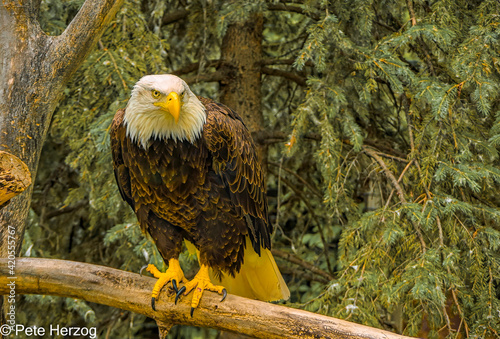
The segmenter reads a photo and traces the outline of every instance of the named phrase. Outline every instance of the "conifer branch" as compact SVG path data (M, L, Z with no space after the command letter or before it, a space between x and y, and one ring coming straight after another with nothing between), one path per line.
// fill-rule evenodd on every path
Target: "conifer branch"
M405 159L400 157L384 153L377 150L376 153L381 156L385 158L391 159L400 162L407 164L409 163L408 160Z
M384 172L388 179L389 179L396 190L398 196L401 202L405 204L407 201L404 194L403 190L396 179L392 171L390 171L385 163L375 151L365 146L364 145L363 149L365 153L366 153L376 160L382 168Z
M399 183L396 179L393 173L389 169L385 163L375 151L363 145L363 151L376 160L382 168L385 174L392 184L396 190L398 196L402 204L406 204L407 202L404 192ZM425 253L427 247L420 229L416 223L412 222L412 224L422 245L422 249Z
M226 79L226 75L224 72L220 71L214 71L214 72L183 77L183 80L187 82L186 83L190 85L195 83L204 82L217 82L222 81Z
M104 31L104 28L114 16L123 3L123 0L86 0L75 17L61 35L55 38L54 44L55 48L50 51L52 63L59 66L55 69L64 70L62 74L65 78L69 78L80 64L80 61L84 59L98 40Z
M76 262L52 259L32 258L16 258L15 273L15 293L20 294L30 294L53 295L64 297L77 298L145 315L152 318L159 324L163 336L173 324L179 324L206 327L236 332L260 338L353 338L365 339L374 338L399 339L410 338L386 331L284 306L253 300L232 295L228 295L224 302L220 302L220 296L206 290L199 306L194 312L194 316L190 318L190 296L184 297L175 306L173 294L164 289L156 305L157 311L153 311L150 303L152 290L156 279L108 267ZM0 294L5 295L10 293L11 275L7 259L0 259Z
M88 200L81 200L79 201L73 205L61 207L60 209L55 210L48 212L45 214L43 214L43 218L40 218L46 220L47 220L61 215L70 213L79 209L89 204Z
M275 257L279 257L286 260L290 262L301 266L308 270L325 278L329 282L335 279L332 275L324 271L310 263L291 253L275 249L272 249L272 253Z
M406 158L407 155L405 153L401 152L374 139L365 139L363 144L368 144L371 148L376 150L379 155L390 158L397 161L407 163L408 161ZM384 152L386 153L382 153L381 150ZM386 154L389 153L391 154Z
M413 7L413 3L412 0L407 0L407 4L408 10L410 14L410 18L412 23L412 26L415 26L417 24L415 14Z
M280 167L285 171L297 178L302 184L310 189L313 194L322 199L323 195L314 187L303 178L295 172L286 167L280 166L280 164L274 162L268 161L267 164L270 165L277 167Z
M412 159L405 167L399 177L397 181L399 183L400 183L406 172L412 164L414 160ZM392 189L384 207L384 210L387 209L388 206L391 200L394 190L395 189Z
M414 140L413 131L412 132L413 127L412 122L410 116L410 106L408 97L404 93L402 99L405 110L405 114L407 122L408 130L410 141L411 150L412 162L414 162L419 174L419 177L422 178L423 177L419 163L416 157ZM436 219L439 233L440 244L442 248L444 245L444 238L443 231L440 220L438 215ZM426 204L432 197L431 193L426 185L423 185L426 195L426 199L427 197ZM423 208L425 210L425 203Z
M436 75L434 68L432 64L432 60L430 55L429 50L423 39L420 37L418 37L417 40L420 44L423 52L424 53L426 62L430 72L433 76L437 76Z
M378 25L385 28L390 31L393 32L397 32L397 29L394 28L379 21L375 20L373 22Z
M444 246L444 238L443 231L440 219L438 214L438 216L436 216L436 220L438 228L439 235L440 247L443 248Z
M315 281L325 285L331 283L331 280L326 279L322 276L318 274L311 273L311 272L306 270L301 267L296 267L280 266L280 272L284 275L291 276L297 280L302 280L306 282L310 282Z
M431 56L430 56L428 47L427 46L421 37L418 37L417 40L420 45L425 56L426 62L428 66L429 70L433 76L436 76L431 60ZM417 24L415 13L413 8L413 4L412 0L407 0L407 6L409 11L412 24L412 26L416 26Z
M171 72L171 74L182 76L182 75L197 71L198 70L200 66L200 62L193 62L195 63L188 64L184 66L177 70ZM207 60L209 61L205 64L205 67L219 67L222 61L219 59L215 59L211 60Z
M162 25L168 25L176 22L181 20L185 18L189 15L189 11L185 8L181 8L174 11L165 12L162 18Z
M328 252L328 244L325 237L322 223L320 221L311 205L309 200L305 198L302 194L292 183L282 176L273 171L269 167L269 172L278 177L291 189L292 189L297 196L302 200L308 209L312 216L315 221L319 231L321 241L322 241L325 258L329 272L331 273L333 272Z
M257 143L266 144L270 144L279 142L283 142L288 140L290 136L289 134L281 131L267 131L263 130L256 132L252 133L253 140ZM322 136L318 133L306 133L300 136L302 138L307 140L320 141Z
M293 72L262 66L261 71L264 74L275 76L279 76L285 78L294 82L306 88L307 84L305 78ZM181 68L172 72L172 74L180 76L193 72L197 71L200 66L200 62L196 62L184 66ZM213 59L215 60L209 60L206 67L214 67L218 68L221 64L221 60ZM211 79L211 75L201 75L189 77L195 79L197 78L204 79L206 78ZM282 60L283 64L288 64L288 60ZM208 80L199 80L196 82L202 82ZM281 64L277 59L277 64ZM219 80L209 80L212 81L217 81ZM186 80L187 83L191 83L190 82ZM270 60L266 61L270 63Z
M405 93L404 92L401 96L402 103L404 107L405 111L405 115L408 128L408 132L410 140L410 144L412 157L416 156L415 155L415 149L413 131L413 127L412 122L410 118L410 105L409 100Z
M292 65L294 64L296 60L292 58L288 59L286 59L266 58L261 61L261 65L265 66L272 65ZM306 61L304 65L310 67L314 67L314 63L310 61Z
M295 5L291 5L283 3L271 3L267 5L267 9L269 10L276 11L285 11L298 13L317 21L321 20L321 15L318 13L307 11L303 8Z
M277 76L285 78L289 80L293 81L299 85L305 87L307 86L307 79L293 72L286 71L278 69L267 67L262 67L261 71L265 74L273 76Z
M412 160L414 160L415 165L417 168L420 178L424 178L423 177L419 163L416 157L416 152L414 140L413 129L413 125L410 114L410 105L408 97L404 94L402 94L402 99L403 105L405 109L405 115L407 123L408 128L408 132L410 140L411 154ZM427 199L431 199L432 197L431 193L426 185L423 185L426 195Z

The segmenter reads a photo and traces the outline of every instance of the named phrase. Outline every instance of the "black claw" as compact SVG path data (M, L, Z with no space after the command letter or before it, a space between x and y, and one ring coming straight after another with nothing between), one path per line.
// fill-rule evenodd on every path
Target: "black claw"
M195 308L191 307L190 314L191 318L193 318L193 315Z
M140 272L140 276L142 276L142 273L144 269L148 267L148 265L145 265L141 267Z
M155 304L155 297L152 297L151 302L151 306L154 311L156 311Z
M174 289L177 294L178 290L177 283L175 279L172 279L171 281L173 289Z
M177 302L180 296L184 291L185 293L186 287L184 286L182 286L178 291L176 295L174 303L177 304Z
M223 302L227 296L227 292L225 288L222 290L223 296L220 302Z

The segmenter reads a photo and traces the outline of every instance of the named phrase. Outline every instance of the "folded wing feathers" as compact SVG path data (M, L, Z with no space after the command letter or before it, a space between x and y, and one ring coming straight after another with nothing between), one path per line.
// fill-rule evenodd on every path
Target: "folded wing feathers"
M211 152L213 157L213 168L225 181L228 186L233 204L240 210L242 215L249 215L253 225L249 228L249 232L255 252L260 253L260 246L270 249L270 234L272 230L267 218L267 204L265 198L265 185L262 171L250 133L236 113L225 106L208 99L200 98L207 110L207 122L204 128L203 134L208 148Z

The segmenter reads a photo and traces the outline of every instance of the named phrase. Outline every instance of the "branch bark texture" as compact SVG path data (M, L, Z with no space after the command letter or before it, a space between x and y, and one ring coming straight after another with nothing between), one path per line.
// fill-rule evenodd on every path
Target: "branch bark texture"
M49 36L43 32L37 20L40 4L39 0L3 0L0 7L0 80L0 150L13 154L26 164L29 173L35 178L41 152L55 108L66 84L79 66L84 60L122 4L124 0L86 0L75 17L63 33L58 37ZM10 200L9 204L0 210L0 257L8 257L8 229L15 229L17 239L16 246L16 253L20 252L33 189L33 184L22 193ZM0 323L3 318L3 300L0 300Z
M124 0L86 0L76 16L60 36L54 37L46 35L41 29L37 19L38 6L35 1L4 0L0 6L0 77L3 81L0 85L0 150L6 151L20 158L27 166L33 177L35 177L41 151L50 124L51 118L64 87L78 67L83 61L121 5ZM17 251L19 252L24 232L24 226L29 206L32 191L31 187L14 199L0 212L0 226L6 227L7 225L15 227L19 238ZM5 257L5 235L0 240L0 256Z
M0 208L6 204L10 199L24 191L32 182L30 172L27 166L17 157L7 152L0 151Z
M229 25L223 39L221 49L221 66L219 69L227 76L225 80L221 82L221 101L242 116L248 129L252 132L258 131L262 129L263 123L261 104L261 68L262 50L263 16L260 14L254 14L247 21L241 22L236 22Z
M16 294L41 294L77 298L142 314L152 318L159 324L179 324L206 327L236 332L260 338L378 338L395 339L408 338L394 333L349 322L305 311L235 296L229 294L224 302L220 302L220 296L211 292L205 292L201 301L192 318L190 316L190 295L181 299L176 306L174 302L174 294L170 294L164 289L156 305L157 311L153 311L150 306L151 292L156 279L107 267L76 262L51 259L25 258L17 258L15 267L16 279ZM10 294L8 261L0 258L0 294Z

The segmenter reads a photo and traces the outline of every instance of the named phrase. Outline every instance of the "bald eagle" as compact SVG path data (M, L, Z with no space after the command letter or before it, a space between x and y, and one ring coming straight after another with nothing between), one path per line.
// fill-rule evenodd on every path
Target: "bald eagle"
M269 222L264 177L251 136L242 119L231 109L210 99L196 96L182 79L171 74L143 76L135 85L126 108L116 113L111 128L111 145L115 177L122 197L133 209L143 232L151 236L168 267L164 274L151 264L145 268L158 279L152 293L152 309L162 287L170 282L177 294L175 300L194 289L191 305L191 314L198 305L204 289L226 296L227 292L266 301L288 299L290 294L270 251L272 227ZM200 270L191 281L186 279L178 261L183 242L197 252Z

